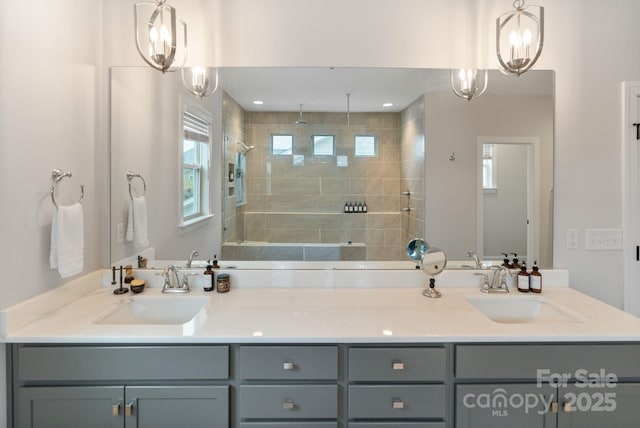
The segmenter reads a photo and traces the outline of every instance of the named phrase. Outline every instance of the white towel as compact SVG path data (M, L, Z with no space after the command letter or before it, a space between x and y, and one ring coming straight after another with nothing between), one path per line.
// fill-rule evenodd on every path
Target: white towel
M133 241L135 247L138 248L145 247L149 245L147 230L147 210L145 196L138 196L131 199L129 205L127 230L126 233L126 241Z
M60 206L55 209L53 215L51 234L50 262L50 266L53 270L57 268L62 279L82 272L83 268L84 250L83 227L83 212L81 203L77 203L69 206Z

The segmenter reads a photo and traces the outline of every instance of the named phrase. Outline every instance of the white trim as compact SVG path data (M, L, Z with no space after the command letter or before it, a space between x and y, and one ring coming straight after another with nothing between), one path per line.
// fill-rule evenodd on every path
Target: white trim
M540 260L540 242L541 238L540 229L541 216L539 207L541 202L540 181L540 139L536 137L487 137L477 136L476 160L482 160L483 153L483 144L530 144L529 159L529 165L527 173L528 187L534 191L529 193L527 207L529 223L527 230L527 260L530 264L535 260ZM483 187L482 162L476 161L476 168L476 253L480 259L484 259L484 237L483 198L484 192Z
M204 225L206 221L213 216L211 191L213 178L212 173L213 135L213 114L204 107L196 103L190 97L179 94L179 102L181 107L179 110L179 134L177 148L178 152L177 156L178 162L178 201L178 226L182 234L201 226L189 227L198 224ZM184 219L184 208L182 203L184 186L183 179L183 170L184 166L183 159L184 123L184 113L187 112L201 120L206 121L210 128L209 132L207 168L206 175L204 179L207 188L200 192L205 197L201 201L201 213L196 217Z
M638 178L639 174L638 167L638 144L640 144L636 139L636 129L632 126L640 117L639 105L640 101L640 82L622 82L622 151L622 193L623 257L623 277L624 287L623 310L640 317L640 282L638 264L636 260L635 246L640 244L640 229L638 225L640 214L640 208Z

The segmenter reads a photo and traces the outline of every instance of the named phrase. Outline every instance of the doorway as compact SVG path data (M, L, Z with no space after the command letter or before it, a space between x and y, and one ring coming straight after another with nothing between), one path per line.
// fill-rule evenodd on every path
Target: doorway
M500 261L504 258L503 253L508 253L510 260L516 253L520 260L525 260L530 267L539 257L539 219L535 208L539 203L539 139L531 137L477 137L477 158L476 165L478 169L477 180L477 247L480 257L484 260Z
M623 158L622 162L623 178L623 243L624 287L623 309L627 312L640 317L640 200L640 151L637 147L640 143L640 113L640 82L623 82L622 88L623 110L622 130L623 144Z

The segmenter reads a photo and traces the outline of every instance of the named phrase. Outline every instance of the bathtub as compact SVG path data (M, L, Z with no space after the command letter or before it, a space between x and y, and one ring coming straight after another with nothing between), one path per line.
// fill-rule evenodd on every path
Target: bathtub
M227 242L222 245L222 260L245 260L268 261L353 261L366 260L366 245L362 243L274 243L258 241L245 241L241 242Z

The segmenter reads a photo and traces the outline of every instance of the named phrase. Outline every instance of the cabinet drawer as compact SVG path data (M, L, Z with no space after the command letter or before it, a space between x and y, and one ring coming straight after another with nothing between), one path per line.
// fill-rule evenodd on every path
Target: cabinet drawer
M349 381L389 381L393 382L408 381L444 381L446 377L446 348L350 348L349 353Z
M573 345L561 344L535 344L533 345L456 345L456 356L455 369L456 377L462 379L537 379L539 369L546 370L552 373L569 373L572 377L577 369L583 369L590 373L599 373L602 368L609 373L614 373L619 378L640 378L640 344L577 344Z
M338 412L338 385L293 385L289 386L243 385L240 388L240 419L336 419Z
M415 418L445 418L446 389L444 385L350 385L348 390L349 406L349 419L392 419Z
M240 366L241 378L251 380L336 380L338 375L338 351L336 346L243 346L240 350Z
M338 428L337 422L259 422L257 423L240 423L240 428Z
M23 346L18 348L18 378L22 381L69 381L92 380L202 380L227 379L229 371L229 352L227 346L146 346L142 347L98 346L85 347L61 346Z
M349 423L349 428L445 428L446 424L443 422L395 422L391 423L385 422L353 422Z

